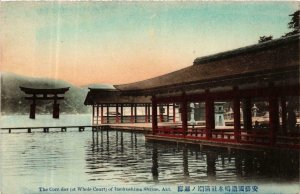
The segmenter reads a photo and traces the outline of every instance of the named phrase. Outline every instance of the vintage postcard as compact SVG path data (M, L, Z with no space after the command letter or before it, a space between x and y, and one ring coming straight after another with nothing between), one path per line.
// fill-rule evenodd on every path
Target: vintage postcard
M300 105L299 68L300 64L299 21L300 3L296 1L231 1L13 1L0 1L0 87L1 91L0 122L0 194L98 194L102 193L121 194L179 193L190 194L256 193L271 194L299 194Z

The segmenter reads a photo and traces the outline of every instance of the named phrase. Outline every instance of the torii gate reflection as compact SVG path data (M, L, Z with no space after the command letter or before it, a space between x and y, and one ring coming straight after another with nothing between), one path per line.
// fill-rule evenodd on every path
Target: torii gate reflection
M59 100L63 100L64 98L64 96L57 96L60 95L64 95L69 89L69 87L64 88L44 89L29 88L25 87L20 87L21 90L26 94L32 96L26 96L25 99L28 100L32 100L32 104L30 106L30 113L29 118L34 119L35 119L36 107L36 101L39 100L52 100L54 101L53 108L53 118L59 118L59 104L56 102Z

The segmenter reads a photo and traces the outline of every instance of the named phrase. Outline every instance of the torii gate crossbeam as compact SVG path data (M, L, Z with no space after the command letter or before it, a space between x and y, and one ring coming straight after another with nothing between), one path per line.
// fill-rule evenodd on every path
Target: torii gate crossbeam
M36 107L36 101L39 100L52 100L54 101L53 106L53 118L59 118L59 104L56 102L59 100L63 100L64 98L64 96L63 96L69 89L69 87L63 88L44 89L30 88L24 87L20 87L20 89L27 95L31 95L24 98L27 100L31 100L32 102L32 104L30 106L30 112L29 116L31 119L35 119Z

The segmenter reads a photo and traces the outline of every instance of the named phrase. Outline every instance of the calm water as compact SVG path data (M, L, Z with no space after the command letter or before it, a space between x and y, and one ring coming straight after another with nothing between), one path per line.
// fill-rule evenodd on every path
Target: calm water
M104 186L111 185L178 185L186 184L190 185L217 184L247 184L258 183L295 185L299 184L299 152L260 152L219 149L194 147L172 144L166 144L146 142L143 134L128 133L117 131L99 133L98 144L96 139L93 140L91 131L79 132L74 128L65 133L59 132L42 133L41 130L30 134L25 132L1 133L0 159L1 173L1 192L6 193L38 193L38 187L70 187L98 185Z

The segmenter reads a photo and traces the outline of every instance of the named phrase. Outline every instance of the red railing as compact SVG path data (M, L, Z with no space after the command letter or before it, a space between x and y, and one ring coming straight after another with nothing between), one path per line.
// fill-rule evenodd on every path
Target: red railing
M233 129L213 129L212 132L212 137L209 141L222 142L237 142L236 138L239 139L238 143L242 143L260 145L270 145L271 141L270 137L271 138L269 130L260 131L256 130L248 131L242 130L239 137L235 137ZM185 135L184 134L184 130L180 127L172 126L174 127L166 126L159 126L155 132L156 135L180 138L191 139L208 140L206 134L206 129L203 127L196 127L198 126L189 127ZM300 137L299 132L297 135L291 136L277 136L275 145L285 147L295 147L300 148Z
M229 142L234 142L235 140L234 132L233 129L216 129L212 131L212 140L216 141Z
M285 135L278 135L276 138L277 142L280 144L299 144L300 146L300 135L298 134L293 135L295 136Z
M182 128L173 127L161 126L156 130L156 134L165 135L170 135L183 136L184 131L183 130Z
M247 134L243 134L242 136L241 134L241 138L240 142L243 143L253 144L260 145L266 145L270 144L270 136L268 135L259 135Z
M195 139L206 139L206 129L202 127L192 126L193 127L189 127L187 133L186 138Z

